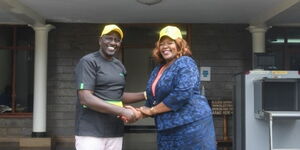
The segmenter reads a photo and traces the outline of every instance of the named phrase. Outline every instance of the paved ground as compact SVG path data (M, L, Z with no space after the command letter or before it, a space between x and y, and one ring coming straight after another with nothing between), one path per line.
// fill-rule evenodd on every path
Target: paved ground
M15 147L10 146L8 147L4 146L0 146L0 150L52 150L49 148L20 148L17 146L18 147L14 146ZM56 147L55 150L75 150L75 148L69 147Z
M19 148L19 145L15 143L4 143L6 144L0 143L0 150L50 150L52 149L48 148ZM59 144L61 145L55 145L57 146L51 150L76 150L75 149L73 143L72 145L68 145L64 144L63 145ZM126 147L122 148L125 150L141 150L141 148ZM218 150L232 150L232 148L228 147L227 148L225 147L223 148L219 147ZM155 148L151 148L148 150L155 150ZM144 148L142 148L144 150L145 149L147 150L147 146Z
M20 148L18 144L16 143L0 143L0 150L52 150L49 148ZM74 145L56 145L55 148L51 149L54 150L75 150Z

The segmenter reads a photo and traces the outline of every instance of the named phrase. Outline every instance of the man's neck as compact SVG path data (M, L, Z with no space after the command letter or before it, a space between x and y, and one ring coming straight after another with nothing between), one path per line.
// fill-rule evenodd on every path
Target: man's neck
M109 56L103 53L103 52L100 47L99 51L101 56L105 59L111 61L113 60L113 56Z

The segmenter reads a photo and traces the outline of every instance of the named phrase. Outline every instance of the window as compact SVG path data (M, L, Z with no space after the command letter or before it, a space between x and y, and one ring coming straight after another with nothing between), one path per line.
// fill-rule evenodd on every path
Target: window
M280 59L276 59L276 64L280 64L278 65L278 69L291 70L300 70L300 28L298 27L274 27L269 30L268 31L266 35L266 49L268 53L271 53L276 55Z
M32 111L33 107L33 72L34 62L33 64L34 56L33 46L34 38L34 31L30 27L19 25L0 25L0 68L1 72L0 81L0 117L11 116L23 116L30 115Z

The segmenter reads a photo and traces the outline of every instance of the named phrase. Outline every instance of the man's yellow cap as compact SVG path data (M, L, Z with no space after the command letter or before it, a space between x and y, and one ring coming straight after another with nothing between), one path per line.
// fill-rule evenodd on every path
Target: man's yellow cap
M164 36L167 36L174 40L176 40L178 38L182 38L182 35L180 29L174 26L167 26L165 27L160 31L159 40Z
M106 25L103 30L100 36L102 36L111 32L114 31L118 32L120 35L121 39L123 39L123 32L122 31L117 25L113 24L108 24L110 25Z

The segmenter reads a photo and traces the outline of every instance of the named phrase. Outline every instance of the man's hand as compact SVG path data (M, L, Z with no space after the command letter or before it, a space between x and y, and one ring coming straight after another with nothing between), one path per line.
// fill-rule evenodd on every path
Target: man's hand
M126 108L124 108L119 117L120 117L120 119L124 121L126 123L128 123L135 122L136 118L136 116L133 110Z
M130 119L125 116L120 116L118 117L126 123L133 123L139 120L145 118L143 117L147 117L139 111L139 108L135 108L129 105L127 105L123 107L125 107L125 108L130 110L134 113L135 117L134 121L133 119Z
M133 111L136 117L136 121L142 119L143 118L143 114L138 110L136 109L138 108L135 108L129 105L126 105L125 108L130 109Z

